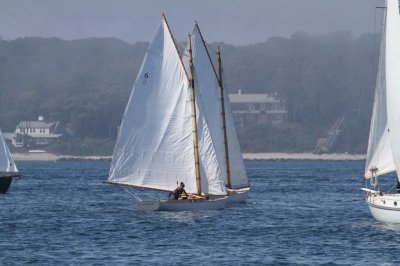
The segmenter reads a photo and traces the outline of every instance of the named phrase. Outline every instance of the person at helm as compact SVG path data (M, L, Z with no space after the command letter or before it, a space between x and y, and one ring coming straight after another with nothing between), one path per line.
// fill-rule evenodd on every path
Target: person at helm
M184 188L185 186L183 182L180 182L180 186L173 191L170 195L170 197L173 196L172 198L176 200L179 200L177 199L181 198L182 194L185 194L186 197L188 197L188 195Z

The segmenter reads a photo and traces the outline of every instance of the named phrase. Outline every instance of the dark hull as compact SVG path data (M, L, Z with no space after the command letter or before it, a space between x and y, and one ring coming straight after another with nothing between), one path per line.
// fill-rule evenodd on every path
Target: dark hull
M12 181L12 177L0 177L0 193L6 193L8 190Z

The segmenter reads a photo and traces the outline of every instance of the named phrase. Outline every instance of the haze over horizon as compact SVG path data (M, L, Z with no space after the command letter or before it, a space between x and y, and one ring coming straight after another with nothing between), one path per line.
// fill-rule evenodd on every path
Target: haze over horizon
M175 38L179 41L185 41L187 34L192 30L195 19L197 20L208 42L222 42L238 45L246 45L264 41L273 36L288 37L297 32L302 32L313 35L337 31L348 31L357 36L361 34L379 30L379 22L381 11L376 11L375 7L384 5L384 0L338 0L332 1L310 0L252 0L248 1L232 0L225 0L215 1L211 0L195 1L172 0L168 1L158 0L149 1L143 0L117 0L113 1L103 0L41 0L35 1L13 0L0 0L0 35L7 40L23 37L56 37L68 40L95 37L113 37L132 43L139 41L150 41L161 19L161 13L165 13L170 24Z

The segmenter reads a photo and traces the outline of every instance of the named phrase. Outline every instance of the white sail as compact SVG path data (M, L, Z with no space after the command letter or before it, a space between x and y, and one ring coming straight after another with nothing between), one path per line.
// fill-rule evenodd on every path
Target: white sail
M373 110L370 129L366 164L364 177L367 179L372 177L372 175L377 176L385 174L394 171L395 169L391 148L388 127L386 95L386 87L385 64L385 28L386 23L384 21L382 31L382 38L377 76L374 99ZM371 171L373 168L374 172Z
M196 90L197 118L198 134L199 152L201 172L201 180L202 192L204 192L215 195L226 195L224 170L225 168L221 167L221 163L218 157L217 149L213 140L211 128L209 127L208 120L206 115L207 113L203 102L202 101L203 98L199 95L199 89ZM195 88L199 88L198 84L195 80Z
M198 25L196 24L192 33L193 55L193 61L195 74L195 78L198 83L197 90L199 93L204 106L206 118L211 131L211 135L214 145L219 164L223 170L220 177L225 180L225 184L228 184L226 167L223 129L221 100L221 96L217 74L207 50L205 42L202 38ZM245 187L249 185L244 164L236 131L227 93L224 98L227 138L229 155L231 178L231 184L232 188ZM188 54L186 50L185 55ZM187 56L184 58L187 60Z
M110 172L109 181L117 182L136 186L164 190L174 190L181 181L185 183L187 192L197 193L194 163L194 154L192 130L192 124L189 83L165 21L163 21L149 46L143 63L136 80L123 117L113 156Z
M125 111L114 152L108 181L117 183L152 189L169 190L174 190L179 182L184 182L186 191L190 193L197 193L193 138L193 127L191 103L191 90L187 76L174 42L165 21L163 21L149 47L135 83ZM201 166L202 192L225 195L226 193L224 186L218 180L216 166L207 159L212 157L213 149L205 120L203 123L199 123L199 146L203 153L200 164ZM201 108L198 108L198 121L204 121ZM196 103L201 106L201 101Z
M387 0L386 29L386 54L385 58L386 62L385 66L386 70L386 93L387 103L388 125L388 131L391 144L391 148L394 162L398 178L399 180L400 170L400 105L399 107L400 99L400 77L399 73L400 69L400 24L399 5L398 0Z
M224 155L224 142L222 126L220 94L219 92L218 81L208 56L197 27L195 27L191 36L192 48L192 54L194 69L194 75L196 94L196 100L198 108L199 146L200 157L203 163L201 165L206 166L211 169L203 169L207 171L206 175L223 181L223 187L226 179L226 167ZM183 58L185 66L189 69L189 53L187 48Z
M228 144L230 165L231 179L231 184L232 188L239 188L248 187L249 183L246 171L238 138L230 105L228 94L228 90L225 90L225 95L224 99L225 103L225 111L227 134Z
M2 134L1 129L0 131L0 173L2 174L6 174L7 176L7 173L13 174L18 173L18 170L13 159L9 150L6 142Z

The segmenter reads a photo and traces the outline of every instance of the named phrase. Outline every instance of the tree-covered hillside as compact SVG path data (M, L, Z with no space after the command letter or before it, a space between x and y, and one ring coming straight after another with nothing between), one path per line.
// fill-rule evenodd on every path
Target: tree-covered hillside
M314 36L298 33L289 38L271 38L265 42L247 46L238 47L220 43L223 59L227 86L233 94L240 89L244 93L274 93L287 100L289 113L287 125L273 126L255 126L255 128L242 128L239 133L244 151L308 151L312 149L315 142L341 115L346 114L347 119L336 151L365 152L372 102L372 96L378 58L379 36L370 34L355 37L345 32L339 32L318 36ZM107 38L66 41L54 38L22 38L10 41L0 40L0 126L3 131L13 131L17 123L22 120L34 120L41 114L49 120L59 120L75 133L70 143L101 143L101 139L107 139L107 151L111 152L112 142L115 138L120 120L146 49L147 43L128 44L120 40ZM84 151L66 147L63 142L52 149L84 154Z

